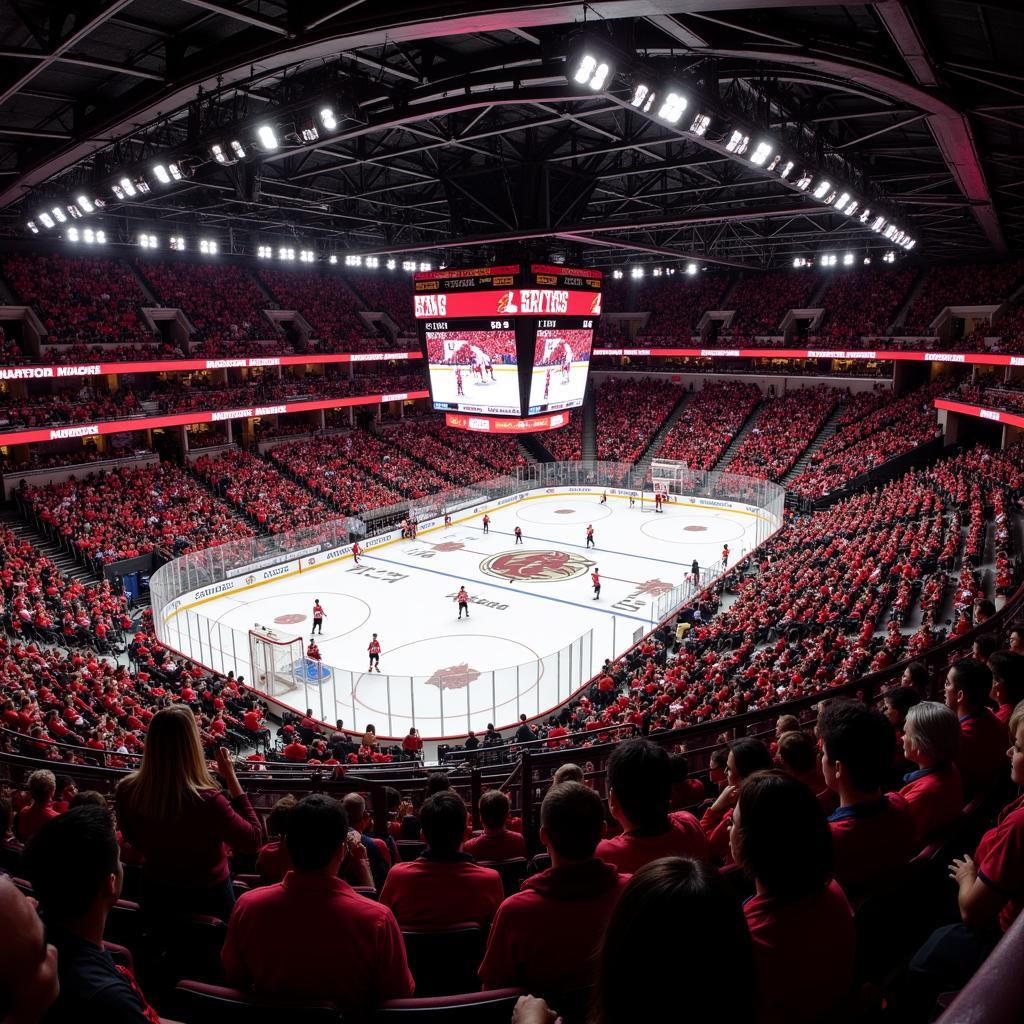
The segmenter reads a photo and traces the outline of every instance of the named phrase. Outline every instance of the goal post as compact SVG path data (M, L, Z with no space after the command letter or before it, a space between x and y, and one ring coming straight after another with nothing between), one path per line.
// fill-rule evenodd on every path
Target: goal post
M295 690L304 679L305 659L305 647L303 638L282 633L257 623L249 632L250 664L253 688L274 697Z

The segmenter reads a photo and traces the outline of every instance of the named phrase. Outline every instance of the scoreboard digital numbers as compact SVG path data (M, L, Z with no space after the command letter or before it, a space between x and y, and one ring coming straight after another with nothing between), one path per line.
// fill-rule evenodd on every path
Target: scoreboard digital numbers
M414 275L414 312L427 365L434 409L447 412L471 414L475 417L530 417L579 407L583 401L595 331L602 309L601 272L535 264L418 273ZM551 429L552 417L544 416L535 429ZM460 426L465 418L449 416L449 421ZM480 419L472 419L470 429L481 429ZM555 426L567 421L567 417L555 417ZM521 430L531 429L528 421L523 420Z

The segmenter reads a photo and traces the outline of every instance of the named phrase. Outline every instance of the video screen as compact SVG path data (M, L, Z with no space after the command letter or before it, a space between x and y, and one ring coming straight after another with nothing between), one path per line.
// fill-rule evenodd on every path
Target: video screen
M565 329L540 328L537 332L528 404L530 414L578 407L582 405L587 379L593 339L593 328Z
M515 330L468 330L425 331L428 367L434 409L499 415L520 415L520 401Z

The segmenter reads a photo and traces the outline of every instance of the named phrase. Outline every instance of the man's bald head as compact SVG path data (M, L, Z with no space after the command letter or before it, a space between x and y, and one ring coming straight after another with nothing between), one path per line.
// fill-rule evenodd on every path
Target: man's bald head
M59 993L56 949L46 943L43 926L32 902L4 875L0 880L0 1019L9 1024L35 1024L55 1001Z

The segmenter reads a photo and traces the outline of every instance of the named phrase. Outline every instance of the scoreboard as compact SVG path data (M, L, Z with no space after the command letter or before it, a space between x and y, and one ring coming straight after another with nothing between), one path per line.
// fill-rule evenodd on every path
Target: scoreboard
M585 391L595 330L602 310L600 271L532 264L424 272L414 274L414 311L424 357L427 362L433 406L440 411L497 417L518 417L539 415L580 407Z

